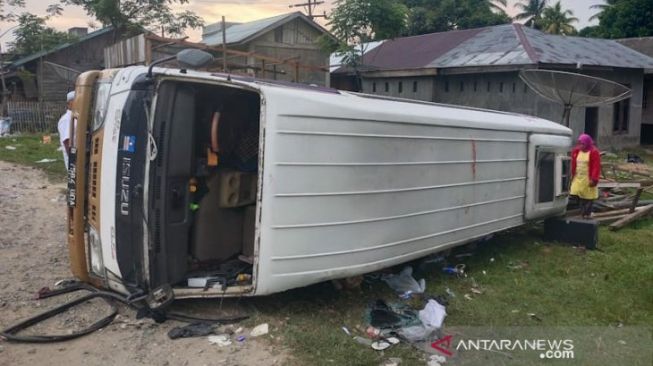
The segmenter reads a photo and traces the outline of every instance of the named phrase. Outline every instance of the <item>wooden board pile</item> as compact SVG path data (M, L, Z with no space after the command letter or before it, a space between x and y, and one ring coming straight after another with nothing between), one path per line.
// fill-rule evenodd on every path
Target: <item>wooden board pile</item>
M609 225L610 230L616 231L643 217L653 214L653 200L642 200L641 197L644 192L653 193L653 169L646 164L634 163L603 163L602 168L602 178L599 184L600 196L595 202L593 219L603 225ZM580 213L578 209L570 209L567 216L575 217ZM573 199L569 204L574 204Z

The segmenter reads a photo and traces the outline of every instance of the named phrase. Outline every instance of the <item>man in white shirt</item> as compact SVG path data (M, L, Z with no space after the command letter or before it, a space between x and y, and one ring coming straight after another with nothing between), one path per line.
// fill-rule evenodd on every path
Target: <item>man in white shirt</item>
M70 128L70 124L72 116L72 110L73 102L75 97L75 93L76 92L72 91L67 94L66 98L67 104L67 110L60 118L58 124L58 131L60 139L63 156L66 169L68 169L68 157L71 145L70 136L71 138Z

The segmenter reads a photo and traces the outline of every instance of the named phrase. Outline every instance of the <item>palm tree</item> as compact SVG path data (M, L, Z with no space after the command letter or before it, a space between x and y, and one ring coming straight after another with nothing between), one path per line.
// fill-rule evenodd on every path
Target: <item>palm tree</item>
M570 9L562 10L560 0L553 6L546 7L543 11L540 21L540 27L544 32L552 34L569 35L576 34L577 32L575 28L571 23L578 22L578 18L573 17L573 13Z
M614 6L617 2L617 0L605 0L605 4L600 4L592 5L591 4L590 9L597 9L600 11L589 18L590 21L598 19L601 14L606 10Z
M522 0L522 2L518 2L515 6L522 11L513 18L519 20L527 20L524 25L530 26L534 28L538 27L538 23L546 6L546 0Z
M505 10L507 6L507 0L487 0L488 4L491 10L492 10L499 14L506 14Z

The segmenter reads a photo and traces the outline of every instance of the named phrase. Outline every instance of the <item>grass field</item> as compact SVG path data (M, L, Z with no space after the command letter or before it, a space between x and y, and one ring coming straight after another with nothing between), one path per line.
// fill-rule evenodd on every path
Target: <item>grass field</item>
M444 327L457 326L589 326L611 327L639 325L653 330L653 220L646 220L616 233L601 229L600 235L600 250L582 252L570 246L542 241L540 229L534 226L500 234L490 241L479 245L465 261L450 259L449 264L466 263L468 271L468 278L459 278L441 273L441 266L424 273L415 274L427 278L427 295L445 295L447 287L457 296L450 299ZM299 365L376 365L390 357L401 357L404 365L424 365L422 354L405 344L380 353L353 342L340 328L345 325L352 329L365 326L363 316L368 303L378 298L391 302L400 300L384 283L378 282L357 290L337 292L330 284L322 284L254 301L259 313L255 321L268 321L275 326L274 334L283 336L281 343L291 347ZM470 290L475 282L483 291L482 295L473 294ZM418 308L422 306L420 300L412 300L412 305ZM455 252L465 252L469 249L463 247ZM465 299L464 294L469 294L471 300Z
M43 170L51 181L61 181L65 179L66 174L64 166L62 152L57 150L60 146L58 136L52 135L50 144L43 144L41 141L41 135L27 135L29 136L3 137L0 138L0 160L36 167ZM57 159L54 162L36 163L43 159ZM11 150L6 147L15 147Z
M457 296L449 298L445 327L460 326L590 326L611 327L640 325L653 330L653 219L641 221L619 232L600 231L600 250L583 252L567 245L544 242L539 226L531 226L496 235L493 239L473 247L458 248L447 260L451 264L465 263L468 277L458 278L443 274L440 264L415 275L427 279L427 295L445 295L447 288ZM268 338L272 343L291 348L297 365L377 365L390 357L402 358L402 365L424 365L423 354L403 343L381 353L356 343L341 330L343 325L360 335L365 326L364 311L370 301L381 299L391 302L399 301L396 295L382 282L365 282L360 289L337 291L329 282L280 294L246 301L256 310L250 324L269 322L272 328ZM51 179L62 179L65 175L56 137L50 145L41 145L39 136L0 138L0 159L38 167L44 170ZM474 254L456 261L454 254L466 252ZM34 162L44 158L55 158L56 162L44 164ZM422 308L421 300L415 299L408 302L416 308ZM471 289L475 283L483 294L472 294ZM643 155L647 162L653 161L653 156ZM7 145L15 146L17 150L6 150Z

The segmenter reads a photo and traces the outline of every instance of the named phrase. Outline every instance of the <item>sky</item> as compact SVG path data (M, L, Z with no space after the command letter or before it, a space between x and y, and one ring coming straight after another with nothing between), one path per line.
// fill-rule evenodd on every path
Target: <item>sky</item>
M301 0L190 0L188 5L176 6L176 10L192 10L202 17L207 24L220 21L222 16L225 16L227 21L234 22L244 22L290 12L301 8L289 8L290 4L306 2ZM94 20L80 8L72 6L65 6L63 15L49 20L48 25L62 31L72 27L83 27ZM594 24L588 20L596 12L588 7L602 2L604 0L560 0L563 8L572 10L579 21L576 25L578 29ZM57 0L26 0L26 8L22 11L27 11L39 15L45 15L45 10L49 4L55 3ZM335 0L325 0L324 4L319 6L316 12L321 13L325 11L329 13ZM201 30L190 30L186 33L191 41L201 41ZM12 32L10 31L0 38L3 49L6 49L6 43L12 41ZM508 0L508 15L515 15L518 11L513 7L519 0ZM9 29L13 24L0 21L0 35ZM5 12L12 9L8 7ZM549 0L550 4L554 0Z

